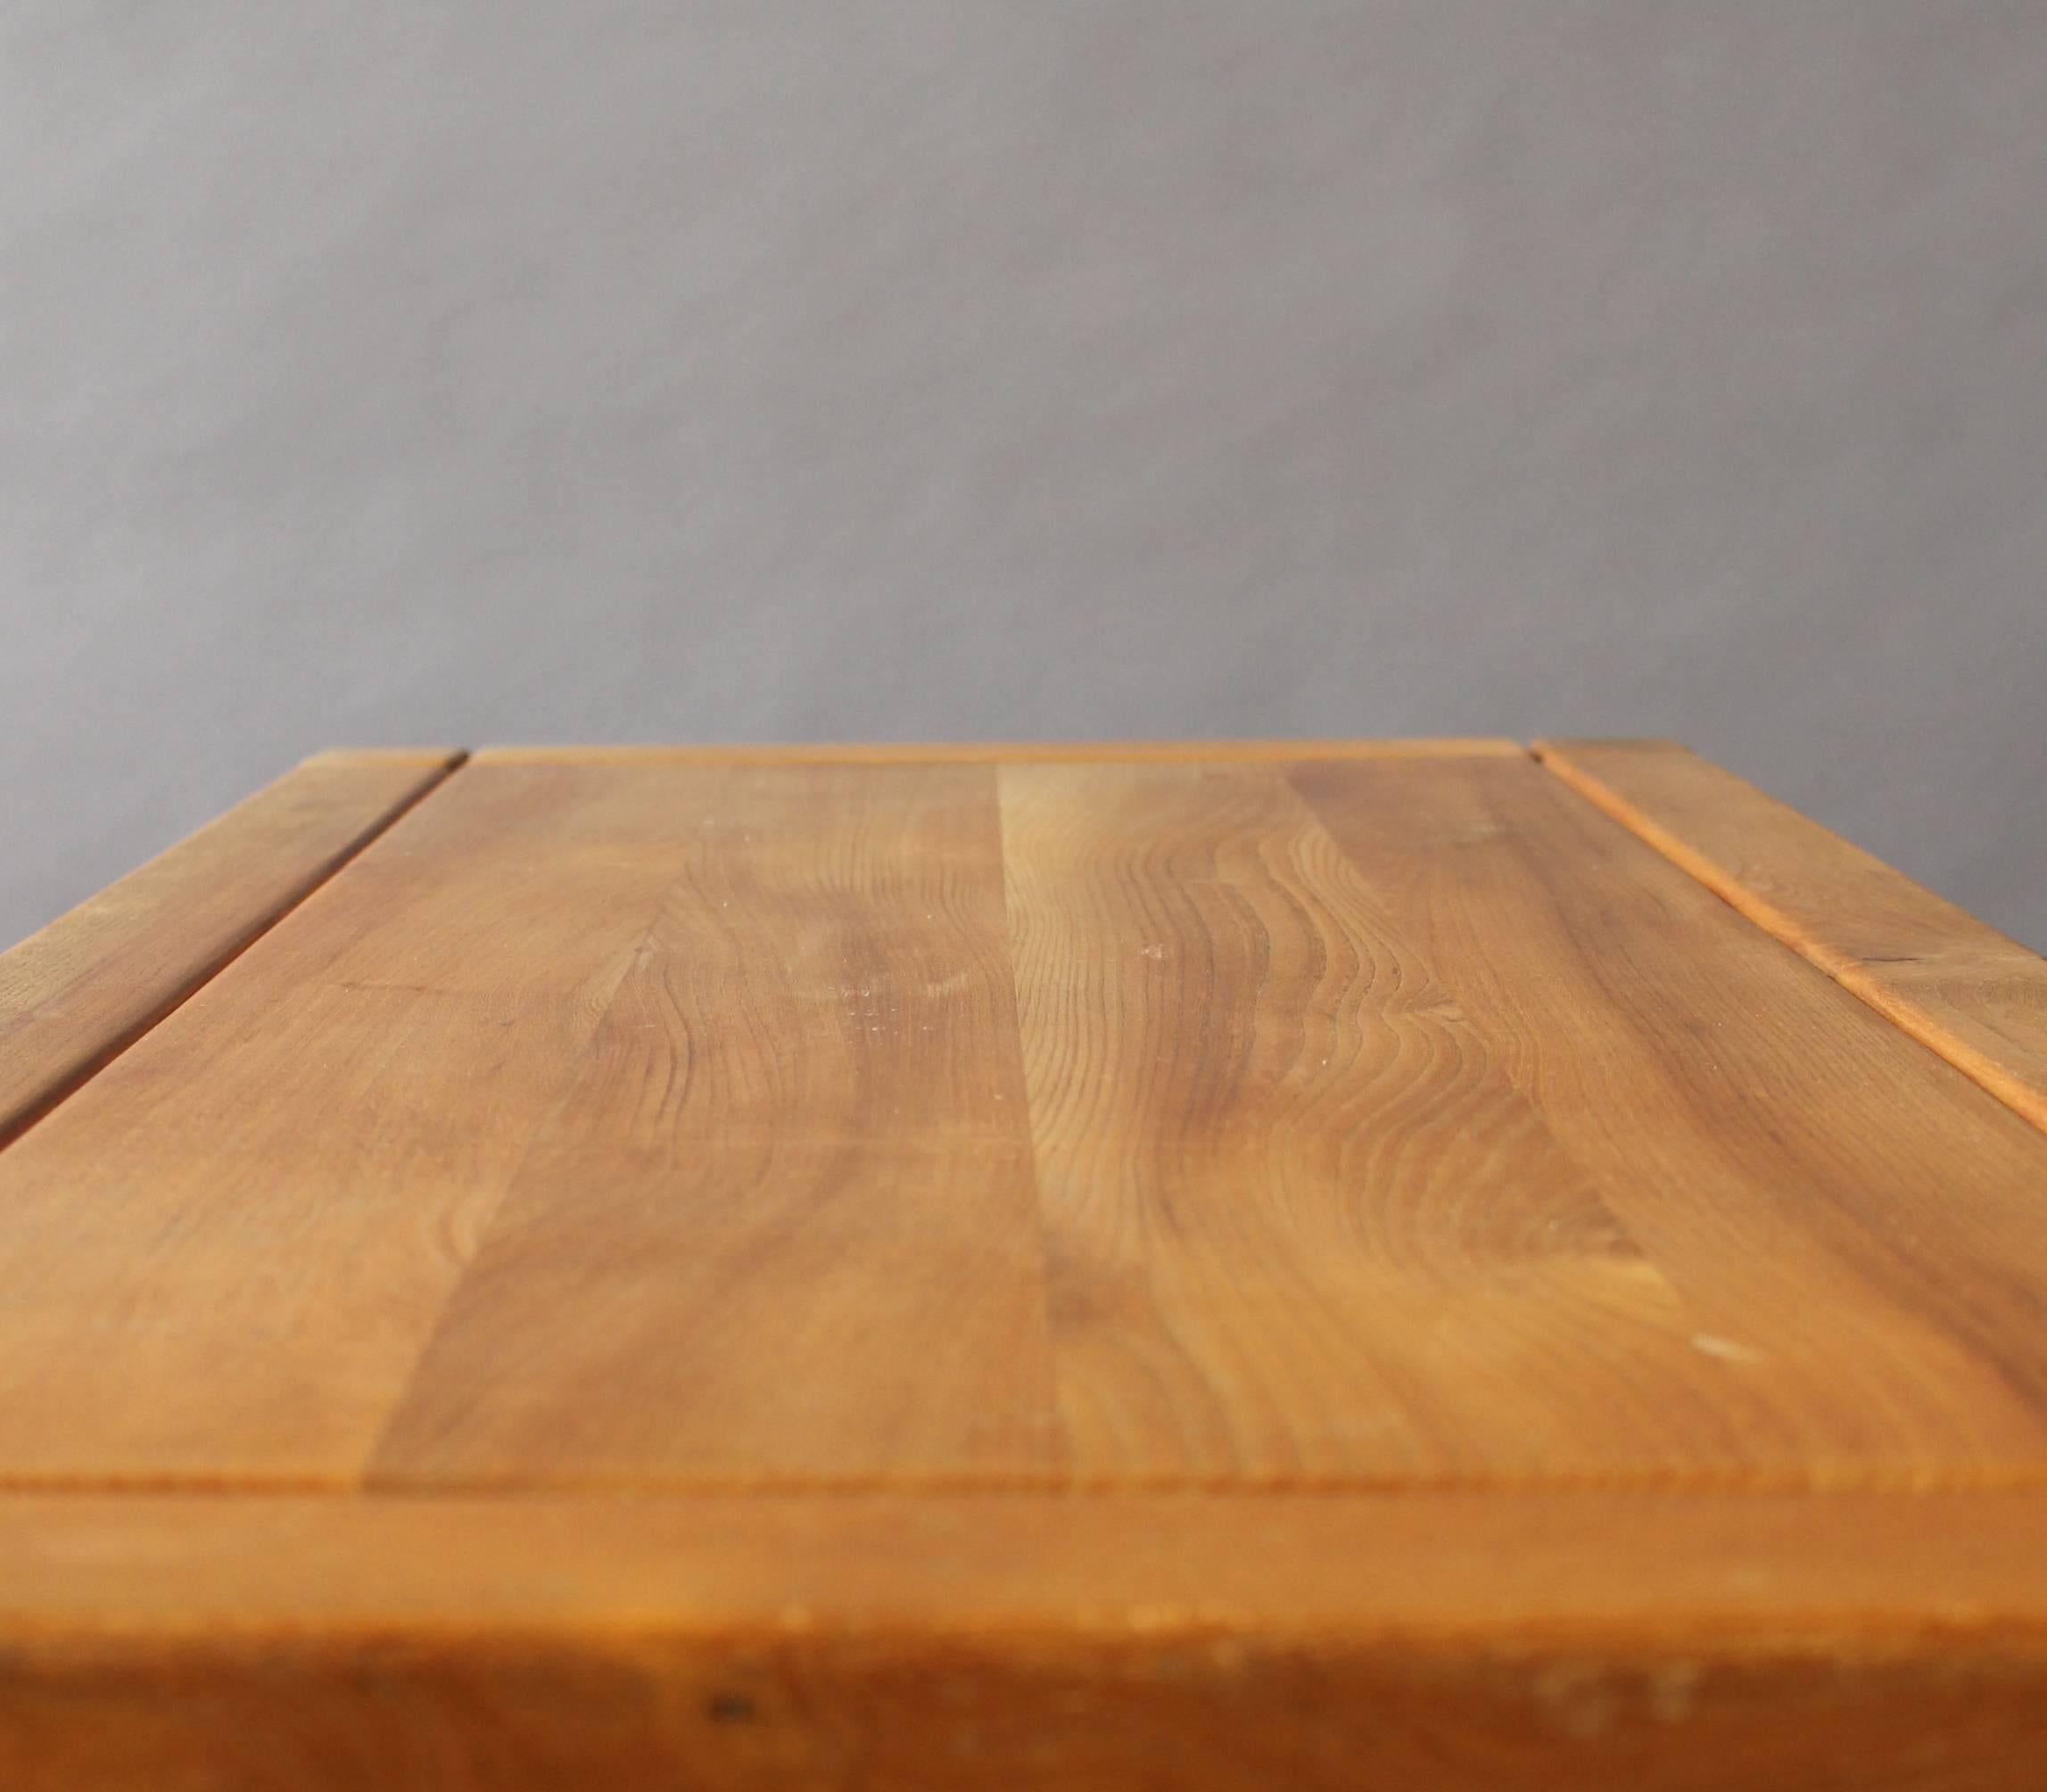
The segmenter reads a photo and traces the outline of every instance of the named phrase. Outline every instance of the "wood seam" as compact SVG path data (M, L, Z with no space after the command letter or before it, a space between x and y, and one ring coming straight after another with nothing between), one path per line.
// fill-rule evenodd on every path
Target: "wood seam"
M109 1036L92 1053L79 1061L36 1100L0 1125L0 1151L5 1150L74 1095L213 981L246 952L334 879L379 838L445 784L470 758L466 750L457 749L430 778L340 849L272 910L255 918L242 936L210 961L201 965L155 1007Z
M1865 974L1861 962L1829 947L1767 898L1752 890L1604 782L1571 763L1567 756L1539 743L1527 749L1537 764L1567 789L1657 853L1755 927L1855 997L1901 1034L1937 1056L2030 1126L2047 1134L2047 1104L1989 1058L1948 1031L1938 1020L1907 995Z
M452 1303L482 1252L493 1227L549 1126L573 1101L577 1078L594 1050L604 1024L620 999L631 973L628 968L610 991L590 1034L566 1065L560 1095L535 1124L486 1211L477 1222L475 1245L422 1340L356 1470L342 1477L304 1477L306 1491L360 1494L372 1490L380 1480L376 1466L389 1446L394 1425L406 1409L435 1346L445 1333ZM663 913L679 879L664 884L654 903L652 917L638 933L625 960L629 965L644 953L656 937ZM221 1491L239 1491L246 1485L264 1486L263 1477L229 1477ZM12 1491L0 1476L0 1494Z
M1069 1473L1062 1470L838 1474L718 1473L638 1475L597 1473L571 1478L515 1474L352 1475L139 1474L0 1474L0 1499L54 1495L240 1499L296 1498L387 1500L481 1499L491 1500L793 1498L859 1500L894 1496L1105 1501L1163 1496L1279 1502L1295 1499L1337 1499L1422 1493L1496 1497L1621 1493L1647 1496L1849 1496L1984 1495L2047 1491L2047 1466L2021 1464L1931 1471L1873 1469L1865 1466L1779 1471L1739 1466L1503 1473L1461 1471L1307 1474Z

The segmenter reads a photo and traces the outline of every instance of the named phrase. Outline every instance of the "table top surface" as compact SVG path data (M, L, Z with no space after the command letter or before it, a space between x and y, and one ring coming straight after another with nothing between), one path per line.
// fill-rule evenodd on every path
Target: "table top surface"
M1020 1711L1013 1669L1075 1648L1201 1647L1208 1712L1247 1668L1214 1647L1582 1651L1644 1666L1643 1725L1671 1698L1669 1662L1854 1654L1881 1664L2047 1653L2047 963L1719 770L1668 744L1465 741L1048 747L521 750L324 755L0 962L0 1646L46 1648L48 1674L123 1672L124 1723L160 1751L199 1743L134 1688L234 1639L343 1651L432 1638L436 1662L520 1634L566 1649L658 1639L715 1681L732 1641L979 1651ZM769 1747L822 1746L759 1686L709 1693L670 1754L723 1762L713 1783L813 1783ZM1990 1736L2006 1761L2041 1759L2036 1680ZM1598 1741L1566 1691L1529 1694L1563 1757ZM1916 1707L1886 1681L1845 1736ZM1172 1746L1236 1772L1179 1711ZM1148 1763L1060 1763L1138 1784ZM1319 1784L1305 1755L1255 1763ZM39 1705L45 1756L72 1734Z

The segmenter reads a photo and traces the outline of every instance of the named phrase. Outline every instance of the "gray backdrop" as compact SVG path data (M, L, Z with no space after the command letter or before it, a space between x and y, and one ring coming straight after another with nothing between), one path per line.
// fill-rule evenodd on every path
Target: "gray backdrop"
M2038 946L2047 936L2047 7L2038 0L1628 0L1624 3L748 0L631 5L582 0L10 0L0 37L0 937L24 933L313 748L336 742L1478 731L1668 733L1688 740Z

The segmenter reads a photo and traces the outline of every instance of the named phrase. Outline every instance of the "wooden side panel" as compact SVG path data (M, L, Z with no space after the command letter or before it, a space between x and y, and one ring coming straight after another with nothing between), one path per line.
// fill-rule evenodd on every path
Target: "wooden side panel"
M1486 1036L1275 767L1005 767L1002 801L1024 1057L1050 1258L1051 1314L1062 1414L1081 1480L1292 1482L1733 1474L1760 1466L1742 1387L1694 1347L1697 1323L1509 1078Z
M423 751L329 755L306 764L0 957L0 1145L23 1129L184 999L448 773L460 755Z
M78 1498L0 1501L0 1781L22 1792L162 1787L668 1786L716 1788L1169 1786L1214 1792L1287 1788L1466 1792L1717 1792L1727 1786L1937 1792L2021 1792L2047 1777L2047 1519L2032 1496L1829 1497L1492 1493L1373 1496L353 1499Z
M1292 777L1373 890L1699 1323L1696 1346L1720 1365L1728 1395L1766 1419L1756 1456L1820 1485L1855 1481L1951 1482L2039 1473L2046 1463L2047 1142L1986 1094L1738 916L1698 884L1527 760L1443 761L1392 768L1361 764L1300 768ZM1696 1415L1709 1425L1730 1410L1719 1400Z
M2043 1129L2047 1131L2047 961L1737 777L1669 742L1556 741L1537 748L1542 764L1703 884Z
M469 768L394 828L0 1159L0 1481L354 1482L476 1241L548 1114L573 1086L578 1060L654 923L676 869L674 849L639 780L559 768Z
M376 1461L379 1479L824 1481L1044 1474L1061 1463L1046 1352L1043 1266L1006 941L993 771L959 766L641 770L649 805L673 844L673 882L565 1099L538 1134L484 1247L416 1376Z

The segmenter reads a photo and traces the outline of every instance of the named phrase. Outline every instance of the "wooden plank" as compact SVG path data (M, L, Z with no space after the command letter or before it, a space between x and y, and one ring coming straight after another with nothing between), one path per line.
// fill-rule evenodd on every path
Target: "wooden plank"
M1494 1492L1314 1497L800 1497L557 1499L13 1497L0 1503L0 1780L18 1789L193 1786L688 1785L715 1788L867 1784L912 1788L1102 1785L1561 1792L1561 1788L1877 1788L2017 1792L2047 1775L2047 1509L2026 1495L1809 1496Z
M1060 1463L1045 1336L1043 1264L1008 959L993 772L959 766L608 767L599 775L637 779L673 845L668 892L564 1100L539 1135L379 1449L379 1481L812 1480L1042 1475Z
M1051 1315L1062 1420L1082 1482L1394 1482L1470 1476L1652 1476L1755 1468L1741 1383L1695 1347L1698 1325L1506 1075L1495 1052L1285 780L1284 766L1005 767L1002 805L1025 1063L1049 1250Z
M1753 921L2043 1130L2047 1128L2047 961L1779 802L1673 743L1655 741L1550 741L1535 749L1544 766Z
M2042 1226L2047 1142L2009 1111L1529 761L1476 760L1298 767L1291 775L1370 888L1698 1321L1696 1343L1741 1391L1755 1462L1793 1469L1816 1486L1867 1481L1948 1485L2041 1473L2047 1397L2047 1229ZM1717 1403L1696 1413L1700 1424L1728 1423L1732 1409Z
M573 1087L578 1060L655 921L675 870L675 851L643 778L564 768L468 768L406 817L0 1159L0 1481L353 1483L485 1225L550 1111Z
M1572 1788L2034 1788L2047 1778L2047 1138L1524 756L1477 750L1178 749L1069 759L508 755L473 766L393 825L0 1154L0 1784L15 1787L560 1785Z
M168 1013L449 773L462 756L444 751L332 754L308 762L191 837L0 956L0 1146L25 1128Z
M494 764L672 765L914 764L1269 763L1310 759L1521 756L1526 749L1511 739L1488 737L1319 740L1184 740L906 743L889 742L655 745L497 746L478 750L478 762Z
M878 1485L1976 1484L2047 1476L2047 1350L2031 1322L2047 1276L2035 1213L2047 1144L1517 755L1413 759L1001 768L970 765L476 764L0 1160L0 1481L475 1486Z

